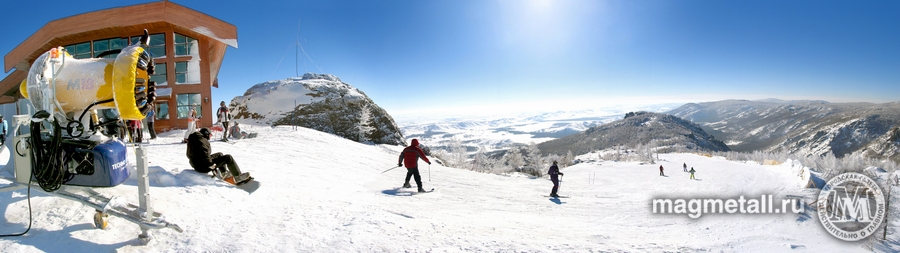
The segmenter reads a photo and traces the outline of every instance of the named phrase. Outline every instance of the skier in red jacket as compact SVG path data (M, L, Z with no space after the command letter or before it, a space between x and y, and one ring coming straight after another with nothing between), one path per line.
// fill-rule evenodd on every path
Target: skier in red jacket
M418 166L418 158L422 158L426 163L431 164L427 157L425 155L423 151L418 147L419 143L417 139L412 139L410 146L406 147L401 153L398 160L398 167L403 166L404 162L408 171L405 179L404 188L411 188L409 181L413 176L418 187L418 192L426 192L422 187L421 177L419 173Z

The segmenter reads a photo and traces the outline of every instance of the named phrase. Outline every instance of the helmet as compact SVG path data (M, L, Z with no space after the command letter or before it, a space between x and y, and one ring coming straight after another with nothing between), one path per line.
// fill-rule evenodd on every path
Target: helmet
M209 139L211 135L211 133L209 129L207 128L202 128L198 131L206 138Z

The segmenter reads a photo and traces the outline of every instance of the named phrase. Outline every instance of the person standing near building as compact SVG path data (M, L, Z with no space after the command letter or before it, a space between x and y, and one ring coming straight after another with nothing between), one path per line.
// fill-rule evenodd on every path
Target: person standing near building
M156 139L156 134L154 126L155 116L156 115L155 110L155 106L152 102L150 105L150 109L148 113L145 118L145 120L150 136L150 140L152 140Z
M0 146L4 145L6 140L7 132L8 127L7 122L1 114L0 116Z
M188 123L187 128L184 137L183 143L187 143L188 142L188 138L195 130L196 122L195 124L196 118L196 112L194 108L191 108L188 114L188 119L187 117Z
M229 113L229 110L225 103L225 101L221 101L220 106L217 111L218 121L222 123L223 129L223 136L222 141L227 141L228 134L229 132L229 122L231 117Z

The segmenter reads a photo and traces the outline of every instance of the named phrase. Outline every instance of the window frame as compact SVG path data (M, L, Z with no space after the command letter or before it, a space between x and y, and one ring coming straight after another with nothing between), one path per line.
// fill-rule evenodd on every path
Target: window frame
M191 107L194 107L198 117L202 115L202 106L201 93L181 93L179 94L175 94L176 110L177 115L176 116L177 119L187 119ZM188 104L183 106L181 97L187 96L187 100ZM196 104L190 103L194 94L196 97Z

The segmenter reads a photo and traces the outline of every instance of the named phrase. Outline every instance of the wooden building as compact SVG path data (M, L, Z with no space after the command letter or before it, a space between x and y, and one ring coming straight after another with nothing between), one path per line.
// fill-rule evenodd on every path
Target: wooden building
M67 52L76 58L91 58L110 50L121 49L133 42L147 29L151 34L149 51L157 65L157 73L150 78L157 83L156 119L155 127L158 132L171 129L187 127L187 114L192 106L202 117L197 127L211 126L213 122L213 113L219 104L211 98L211 87L219 87L217 78L227 47L237 48L237 30L235 26L208 15L168 1L161 1L96 11L63 18L49 22L4 56L5 71L11 73L0 82L0 104L14 103L20 100L19 85L25 78L33 61L43 53L55 47L65 47Z

